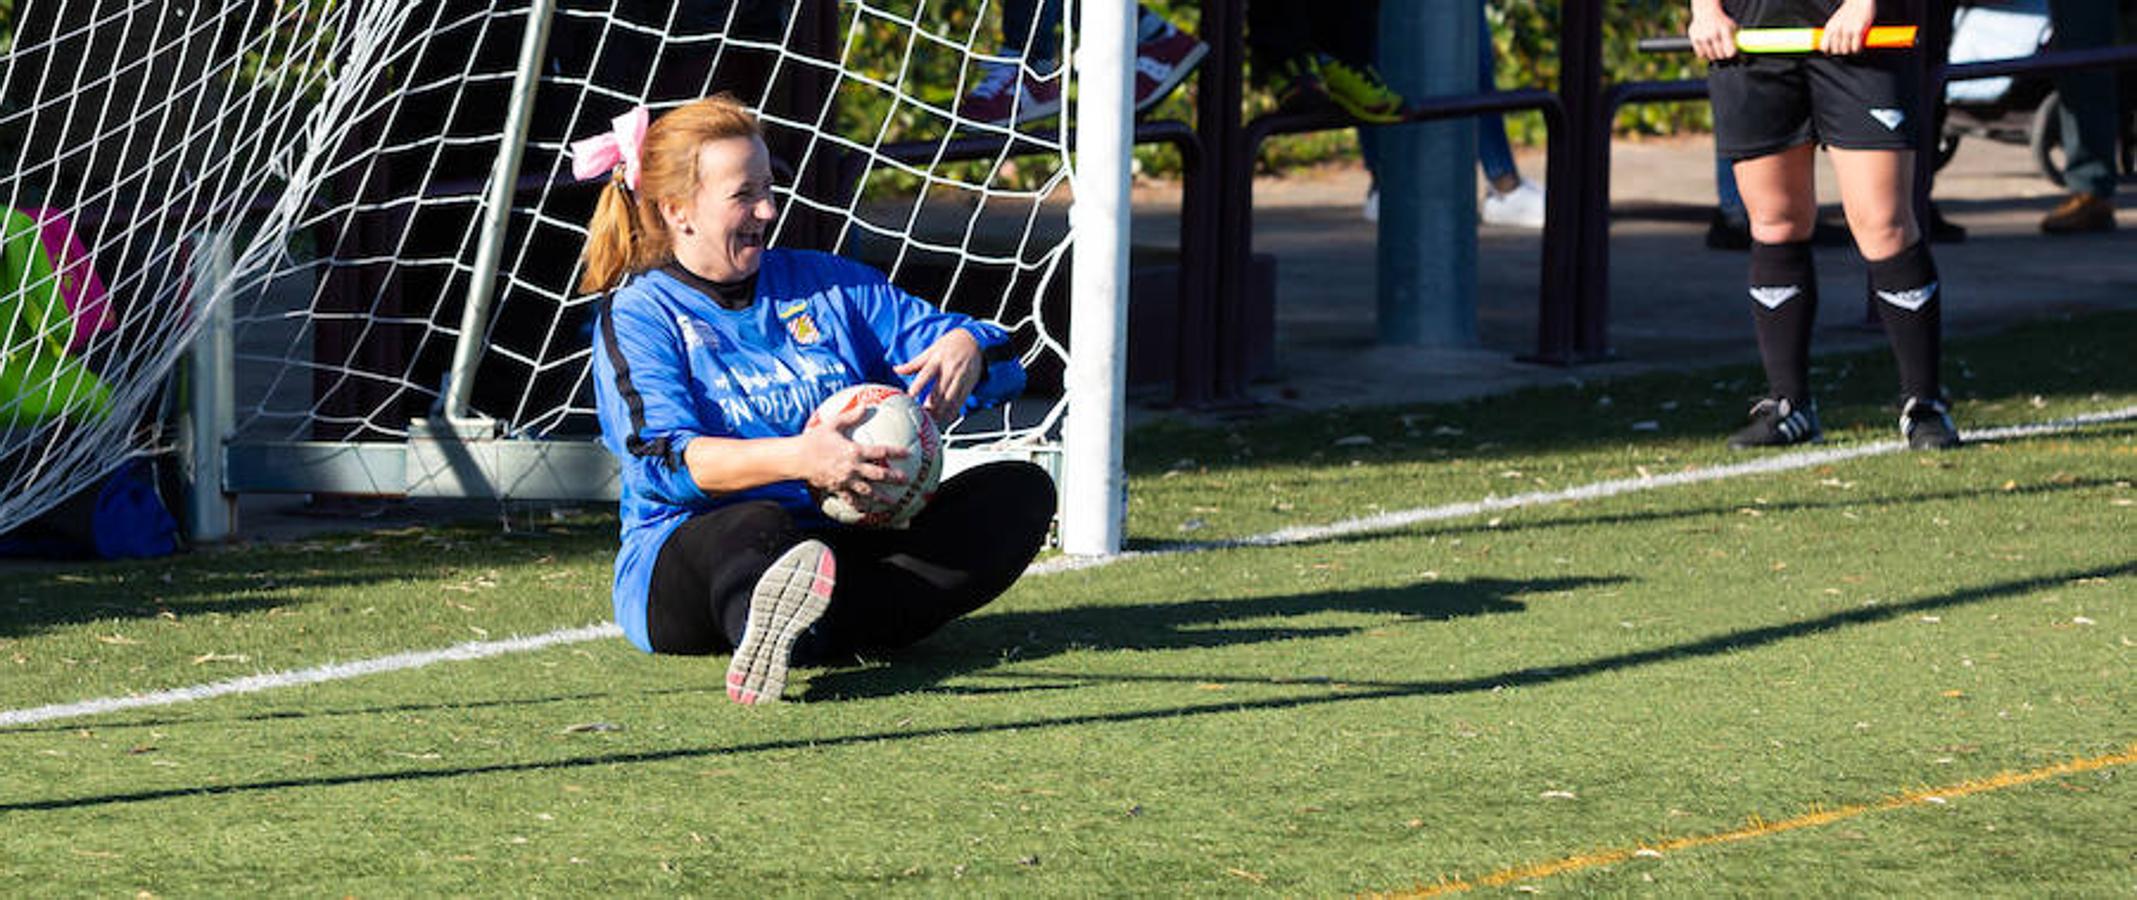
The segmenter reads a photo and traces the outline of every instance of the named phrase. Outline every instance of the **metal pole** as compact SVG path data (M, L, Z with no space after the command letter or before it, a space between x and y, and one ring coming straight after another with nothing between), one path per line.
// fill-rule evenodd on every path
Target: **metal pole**
M1136 4L1128 0L1092 0L1082 4L1070 58L1077 80L1074 201L1070 215L1075 242L1072 265L1070 345L1073 349L1067 372L1067 393L1073 399L1065 422L1062 545L1065 552L1080 556L1116 553L1122 545L1124 482L1121 472L1125 398L1127 270L1130 220L1129 183L1133 141L1132 90Z
M445 411L448 421L457 422L468 418L473 386L473 375L480 357L499 266L510 227L511 209L547 43L555 0L532 0L521 45L512 98L497 159L484 202L485 218L471 283L464 307L450 373Z
M1476 126L1473 118L1381 127L1378 181L1381 214L1378 243L1378 336L1382 344L1439 347L1474 345L1477 341ZM1415 0L1384 4L1381 9L1381 71L1391 87L1408 99L1477 93L1479 0Z
M1239 211L1251 207L1251 181L1236 179L1233 167L1241 155L1244 11L1242 0L1206 0L1201 4L1200 37L1210 48L1197 74L1195 133L1201 144L1202 158L1198 172L1185 181L1181 234L1183 281L1175 327L1174 404L1183 408L1203 408L1218 400L1237 400L1237 393L1227 394L1219 376L1224 348L1230 344L1223 335L1221 304L1244 301L1250 238Z
M1603 9L1601 0L1569 0L1561 6L1560 49L1560 97L1566 108L1571 157L1581 174L1571 184L1547 186L1554 195L1562 190L1577 193L1576 221L1571 224L1575 236L1572 309L1573 361L1599 360L1610 355L1607 332L1609 300L1609 179L1593 174L1607 171L1611 157L1612 108L1603 101Z
M233 263L232 235L224 232L203 234L196 284L202 288L194 294L194 313L201 327L189 353L188 415L185 468L189 477L185 505L186 530L192 542L211 543L227 540L235 532L235 497L225 491L224 445L234 428L234 355L230 286Z

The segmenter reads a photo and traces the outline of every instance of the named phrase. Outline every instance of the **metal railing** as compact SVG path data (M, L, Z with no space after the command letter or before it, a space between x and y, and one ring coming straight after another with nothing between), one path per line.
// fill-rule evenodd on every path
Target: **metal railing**
M1175 401L1185 407L1243 403L1251 359L1244 310L1251 264L1253 169L1262 144L1272 136L1351 128L1364 124L1333 107L1277 111L1243 122L1244 5L1238 0L1206 0L1202 9L1201 38L1212 47L1199 78L1197 128L1204 135L1206 179L1188 181L1183 201L1189 208L1215 203L1217 265L1209 292L1200 301L1182 296ZM1538 301L1538 330L1535 351L1523 358L1554 364L1578 362L1587 317L1576 264L1581 252L1582 208L1555 189L1547 195ZM1552 185L1576 184L1584 118L1561 92L1533 89L1413 98L1400 122L1415 123L1525 110L1541 111L1548 132L1547 178ZM1570 28L1592 19L1594 68L1599 81L1600 21L1583 3L1567 4L1563 20ZM1562 85L1580 69L1569 65Z

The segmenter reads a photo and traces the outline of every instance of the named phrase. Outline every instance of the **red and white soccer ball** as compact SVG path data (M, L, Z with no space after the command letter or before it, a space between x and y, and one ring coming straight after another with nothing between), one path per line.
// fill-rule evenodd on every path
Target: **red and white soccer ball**
M907 449L907 455L887 464L907 477L903 484L872 483L873 497L858 500L844 495L817 493L820 508L832 519L847 525L904 528L932 497L941 477L943 453L940 433L932 418L910 395L896 388L875 384L860 384L840 390L825 400L810 417L809 427L859 405L868 411L844 434L862 445L883 445Z

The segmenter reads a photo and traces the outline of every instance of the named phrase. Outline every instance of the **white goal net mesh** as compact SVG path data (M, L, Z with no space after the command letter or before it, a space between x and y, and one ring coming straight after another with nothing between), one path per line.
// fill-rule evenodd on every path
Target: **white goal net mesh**
M760 112L775 159L782 213L774 244L831 250L875 264L916 295L1014 329L1035 386L1011 411L963 423L953 442L1048 441L1061 414L1068 195L1067 125L1053 118L1012 130L959 117L959 99L1003 63L1000 12L987 0L572 0L554 4L524 145L510 148L504 131L524 35L537 11L527 0L0 0L0 151L8 160L3 364L0 374L0 530L22 522L132 457L168 445L178 368L203 319L202 297L228 304L236 353L236 442L396 442L442 402L483 235L484 197L501 152L523 153L472 386L472 409L512 439L585 440L596 432L587 378L593 297L576 295L577 259L598 184L573 184L566 147L636 104L659 112L709 93L729 92Z

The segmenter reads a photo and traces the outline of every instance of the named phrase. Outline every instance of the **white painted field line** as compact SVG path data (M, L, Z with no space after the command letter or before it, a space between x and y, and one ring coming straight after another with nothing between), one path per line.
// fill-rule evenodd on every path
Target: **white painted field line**
M1236 548L1281 546L1389 530L1515 508L1611 497L1636 492L1802 469L1900 451L1904 445L1897 441L1883 442L1764 456L1734 464L1647 477L1610 480L1556 491L1535 492L1354 518L1322 526L1288 528L1235 540L1169 544L1158 548L1100 557L1058 558L1029 567L1028 577L1101 567L1129 560ZM312 684L425 667L436 663L484 658L622 636L616 625L605 623L526 637L466 643L436 650L406 652L373 659L261 674L184 688L0 712L0 728ZM1980 443L2064 432L2088 426L2137 419L2137 405L2049 422L1963 432L1966 441Z
M1802 469L1901 451L1905 444L1897 440L1762 456L1739 463L1645 477L1610 480L1554 491L1541 491L1431 507L1397 511L1339 521L1328 525L1292 527L1249 537L1218 541L1169 543L1145 551L1132 551L1106 557L1058 558L1033 566L1027 574L1046 574L1091 568L1131 559L1228 549L1278 546L1322 541L1354 535L1390 531L1428 522L1462 518L1508 509L1611 497L1636 492ZM2085 426L2137 419L2137 405L2043 423L1964 431L1961 437L1972 444L2072 431Z
M406 652L373 659L261 674L171 690L0 712L0 727L15 726L138 708L170 705L228 695L252 693L423 667L441 662L484 658L620 636L622 631L610 622L527 637L466 643L436 650Z

